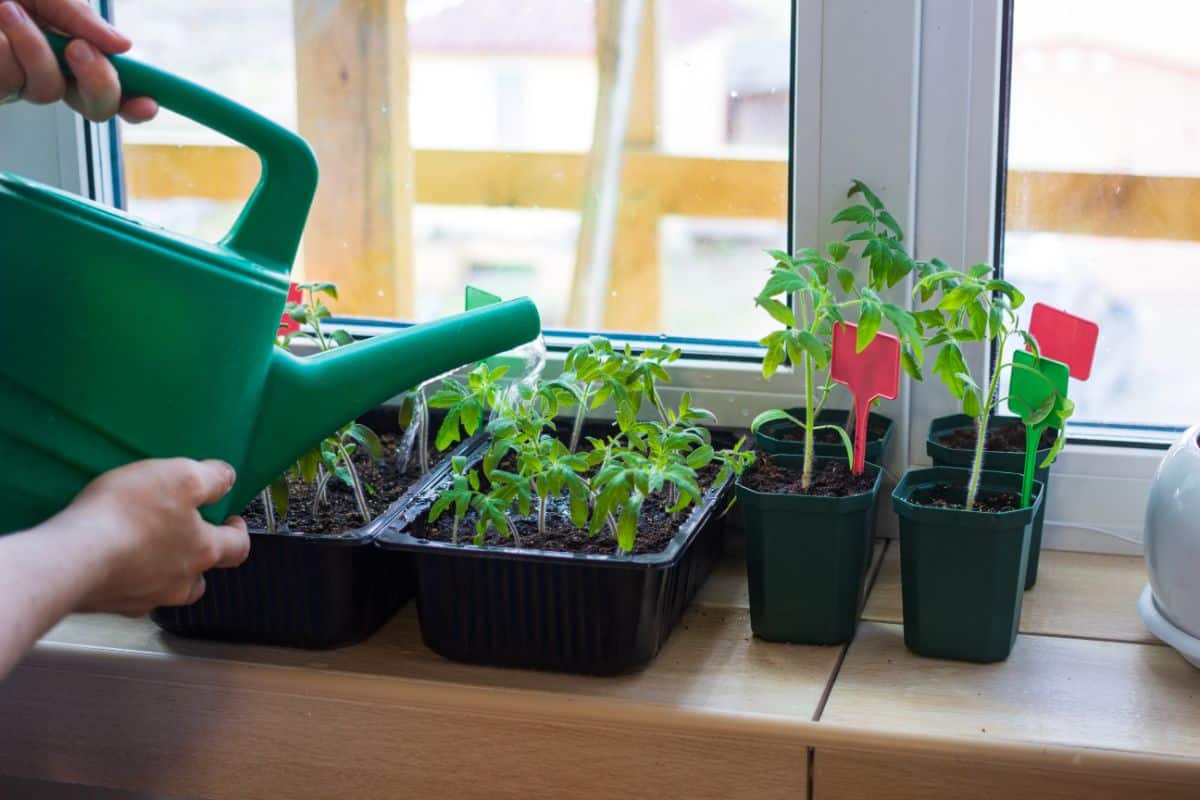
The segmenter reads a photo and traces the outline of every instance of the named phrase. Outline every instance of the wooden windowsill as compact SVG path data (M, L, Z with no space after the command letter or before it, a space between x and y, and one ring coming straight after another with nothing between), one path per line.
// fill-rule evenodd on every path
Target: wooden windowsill
M441 660L423 647L412 607L363 645L318 653L181 640L161 633L148 621L98 616L70 618L54 629L0 689L0 775L175 796L224 798L449 796L456 797L662 796L783 798L811 797L989 797L999 785L1020 797L1102 796L1136 788L1139 796L1196 796L1200 780L1200 674L1142 629L1134 604L1145 574L1141 559L1046 552L1037 587L1029 593L1013 657L1001 664L975 665L917 658L903 647L896 548L880 542L860 631L851 646L826 648L768 644L751 637L741 554L735 544L657 658L644 672L613 679L474 667Z

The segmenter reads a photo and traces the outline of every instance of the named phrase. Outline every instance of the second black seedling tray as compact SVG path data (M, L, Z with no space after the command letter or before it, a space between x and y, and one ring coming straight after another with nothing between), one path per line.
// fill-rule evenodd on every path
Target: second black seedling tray
M618 674L640 668L652 660L723 553L724 533L720 516L728 502L733 482L728 480L706 492L704 503L691 511L666 549L659 553L628 556L579 554L523 548L456 545L421 538L437 488L432 486L423 502L411 504L377 539L378 546L411 554L416 575L416 601L424 644L439 655L456 661L602 675Z

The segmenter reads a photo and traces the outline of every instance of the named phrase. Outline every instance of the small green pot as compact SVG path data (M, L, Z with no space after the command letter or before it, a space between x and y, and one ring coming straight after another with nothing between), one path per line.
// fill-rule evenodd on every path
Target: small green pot
M780 438L783 431L796 430L797 426L788 420L777 420L761 426L755 435L757 449L773 454L803 455L804 442ZM868 440L865 453L865 461L877 464L881 463L891 438L894 427L892 420L884 415L871 413L868 422L868 431L872 423L886 422L886 431L881 438ZM848 411L836 409L825 409L817 415L817 424L835 424L845 428ZM818 456L845 459L845 447L839 443L814 443L814 454ZM787 409L788 413L800 420L806 420L806 409L800 407Z
M1021 611L1032 521L1043 501L1044 487L1035 481L1032 507L1000 513L937 508L921 504L936 484L967 485L970 471L945 466L908 471L892 493L893 507L900 519L901 566L905 646L918 655L978 662L997 662L1007 658L1015 641ZM978 493L1021 492L1022 475L983 470Z
M876 473L871 491L845 497L827 497L758 492L738 483L736 489L745 529L747 570L752 630L756 636L771 641L807 644L838 644L851 640L857 624L859 603L873 535L876 500L884 471L870 462L865 468ZM803 456L773 455L775 461L788 469L802 469Z
M961 429L974 427L974 419L964 414L954 414L934 419L931 423L927 439L926 449L935 466L948 466L969 469L975 452L970 449L950 448L940 443L941 438ZM1024 589L1028 590L1036 584L1042 540L1046 503L1044 500L1038 509L1033 521ZM1024 452L984 451L983 469L1024 474ZM1017 416L993 416L989 420L989 430L1020 421ZM1049 490L1049 467L1037 467L1034 476L1035 480L1042 483L1045 491ZM1038 450L1036 463L1040 465L1048 454L1050 447Z

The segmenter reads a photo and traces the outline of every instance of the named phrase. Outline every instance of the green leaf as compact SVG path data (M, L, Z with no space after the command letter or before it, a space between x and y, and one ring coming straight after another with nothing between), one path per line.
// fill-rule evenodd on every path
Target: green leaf
M842 241L832 241L827 246L827 251L835 263L840 263L847 255L849 251L849 245Z
M786 359L786 352L783 339L775 341L769 346L763 360L762 371L764 378L770 379Z
M981 279L991 273L992 269L990 265L980 263L973 265L968 269L968 273L972 278Z
M881 325L881 310L879 305L873 302L864 302L861 307L860 316L857 329L856 351L860 353L873 341Z
M801 291L809 287L802 274L784 269L775 269L759 294L760 297L772 297L787 292Z
M773 409L759 413L751 423L750 428L751 432L756 432L764 425L771 422L779 420L787 420L799 427L804 428L804 423L786 411L779 409Z
M986 302L982 298L978 298L966 306L966 310L969 324L969 329L974 339L983 341L987 338L988 326L988 314Z
M849 436L842 427L835 425L818 425L813 428L814 432L820 430L832 430L838 433L844 448L848 464L853 462L853 445Z
M910 376L917 380L922 380L921 363L922 363L920 351L913 348L910 343L905 342L902 346L901 351L901 366Z
M905 341L918 338L918 325L914 316L906 310L894 304L886 303L882 307L883 314L892 324L901 340Z
M914 318L924 327L936 328L944 323L944 316L942 312L936 309L924 309L913 312Z
M714 448L710 445L705 445L700 447L688 454L685 460L689 468L696 469L700 469L712 462L715 456Z
M622 507L618 520L618 546L622 552L628 553L632 551L635 543L640 513L644 498L638 493L633 493Z
M978 284L965 284L955 288L941 300L937 307L943 311L952 312L959 310L975 299L982 290L982 286Z
M316 480L319 466L321 462L321 453L319 448L314 448L301 456L297 463L297 470L302 481L311 484Z
M351 425L347 432L349 436L360 443L367 451L374 460L379 461L383 456L383 446L377 434L371 429L365 425L356 422Z
M1039 466L1043 468L1049 467L1056 459L1061 452L1067 441L1065 430L1060 427L1059 434L1048 453Z
M853 205L839 212L830 222L835 223L846 221L863 224L874 221L875 217L875 213L870 207L862 205Z
M447 414L438 430L435 441L435 445L438 450L445 450L452 444L460 440L459 423L459 419L460 413L458 409L451 409Z
M443 492L434 503L430 509L428 516L429 523L436 522L439 517L446 511L455 499L454 495L449 492Z
M1005 309L1004 305L998 302L993 302L988 309L988 337L994 339L999 337L1004 333L1005 321Z
M282 520L287 514L289 506L289 488L286 475L278 477L269 484L268 490L271 502L278 517Z
M836 272L836 278L843 291L848 294L852 291L855 281L855 275L851 270L844 267L839 267Z
M827 344L821 340L811 332L802 330L793 332L792 340L813 360L818 369L824 369L828 363L830 356Z
M962 407L965 414L972 417L978 418L980 414L979 393L974 387L965 387L962 399Z
M336 329L330 335L330 337L337 346L346 346L355 342L354 337L346 331L342 329Z
M443 387L427 400L427 405L432 408L450 408L458 404L467 393L465 388L458 384L447 381Z
M1031 410L1029 416L1022 421L1028 426L1036 426L1046 421L1054 410L1058 399L1057 395L1052 393L1045 398L1042 403L1035 408Z
M889 229L897 238L897 240L903 240L903 233L901 228L896 220L891 213L884 209L880 209L878 216L879 222Z
M933 372L941 378L956 398L962 399L965 387L958 375L970 374L961 351L957 344L951 342L943 345L939 351L932 368Z
M1009 299L1013 308L1019 308L1025 302L1025 296L1011 283L1005 280L999 279L989 280L985 285L985 290L992 292L998 292L1006 295Z
M794 314L791 309L784 304L776 300L767 297L759 296L754 302L766 310L775 320L789 327L796 327L796 320Z
M1036 338L1029 333L1023 330L1018 330L1017 333L1022 339L1027 349L1028 349L1035 355L1040 355L1040 349Z
M880 210L884 208L883 204L880 200L868 186L859 179L854 179L851 184L851 187L847 194L848 198L861 193L873 209Z
M338 292L336 284L331 282L318 282L311 285L313 292L317 294L325 294L336 300L338 299Z
M888 287L893 287L913 271L915 264L910 256L896 243L889 246L892 251L892 257L886 274Z
M473 435L477 431L482 419L482 408L477 401L471 400L466 402L462 405L460 417L462 426L468 436Z

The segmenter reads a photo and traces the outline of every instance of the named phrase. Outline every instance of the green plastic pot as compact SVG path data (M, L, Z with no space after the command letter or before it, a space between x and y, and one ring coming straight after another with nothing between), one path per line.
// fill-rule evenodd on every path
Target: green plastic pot
M871 491L842 498L759 492L738 483L736 489L745 529L747 570L752 628L755 635L769 641L823 645L844 643L853 637L857 624L859 604L873 535L876 500L884 471L870 462L865 467L876 474ZM774 461L787 468L801 470L803 456L773 455Z
M761 426L755 434L757 450L774 454L803 455L803 441L779 438L784 431L798 429L795 424L787 420L777 420ZM880 464L891 438L894 427L892 420L884 415L871 412L868 424L883 422L888 426L882 438L868 440L865 455L865 461ZM845 428L848 411L836 409L825 409L817 415L817 424L835 424ZM814 443L814 455L844 459L845 449L841 443ZM788 409L788 413L800 420L806 420L806 410L801 407Z
M892 493L893 507L899 517L904 633L906 646L917 655L977 662L997 662L1007 658L1015 641L1021 611L1032 520L1043 500L1044 486L1035 481L1033 505L1028 508L998 513L939 508L923 505L934 485L943 484L966 487L970 471L945 466L908 471ZM985 470L981 473L980 496L1008 491L1020 495L1022 475Z
M974 418L963 414L954 414L935 419L931 422L927 440L926 449L935 466L948 466L969 469L975 452L970 449L951 448L940 443L942 438L962 428L974 428ZM1030 589L1035 585L1038 572L1046 504L1045 500L1038 509L1033 521L1024 589ZM1017 452L985 451L983 469L1023 474L1024 469L1024 451ZM1020 421L1017 416L990 416L988 427L990 430ZM1048 492L1049 467L1039 468L1035 472L1034 479L1044 485L1044 491ZM1041 464L1051 448L1042 448L1037 455L1037 464Z

